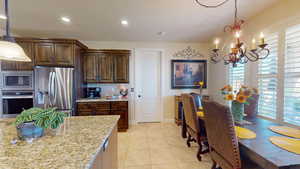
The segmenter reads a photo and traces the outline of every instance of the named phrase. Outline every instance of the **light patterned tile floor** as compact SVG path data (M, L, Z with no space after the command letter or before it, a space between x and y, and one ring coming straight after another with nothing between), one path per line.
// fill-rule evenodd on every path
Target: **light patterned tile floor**
M211 169L211 161L208 155L203 155L201 163L197 160L196 155L198 147L196 143L192 143L192 147L188 148L186 145L186 140L181 137L181 129L176 125L172 123L145 123L132 126L130 128L127 132L119 133L118 136L118 151L119 169Z

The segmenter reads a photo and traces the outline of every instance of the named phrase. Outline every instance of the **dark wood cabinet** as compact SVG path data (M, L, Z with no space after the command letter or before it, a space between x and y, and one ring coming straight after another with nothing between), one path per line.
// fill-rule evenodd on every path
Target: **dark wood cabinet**
M86 83L129 83L129 61L130 51L124 50L89 50L85 52L84 59L84 71L85 78L84 78Z
M124 54L122 55L114 55L114 82L119 83L128 83L129 81L129 55Z
M118 126L119 130L126 129L128 129L128 102L126 101L120 101L116 102L111 102L111 110L112 114L116 115L120 115L120 120L118 122Z
M35 64L39 66L74 66L74 52L73 47L75 46L71 43L46 43L40 42L42 43L36 43L35 47L35 51L36 55Z
M55 43L54 45L55 55L54 53L55 59L55 63L59 65L70 66L74 65L74 51L73 49L74 45L67 43Z
M128 121L128 101L102 101L98 102L81 102L77 103L77 115L82 116L102 115L120 115L120 119L118 123L118 130L121 131L125 131L127 130L129 126Z
M35 64L39 66L49 66L53 64L55 62L54 57L55 57L54 50L54 44L52 43L39 43L35 44Z
M16 37L16 42L23 48L25 52L32 60L32 62L26 62L4 61L1 62L1 70L6 71L30 70L34 70L34 66L50 66L73 67L77 67L77 62L82 56L82 51L88 49L87 47L77 40L71 39L48 39L30 38L26 38ZM81 62L83 62L82 60L81 58ZM79 70L82 71L84 70Z
M84 81L87 82L91 82L93 83L98 81L98 76L97 63L96 65L98 58L97 60L97 55L91 54L89 55L85 55L84 58Z
M22 62L6 61L2 61L1 64L1 70L6 71L23 71L33 70L34 64L34 56L33 47L33 43L29 42L17 42L23 49L26 54L32 61L33 62Z
M103 83L113 83L114 81L113 70L114 62L113 62L114 60L112 56L108 54L99 54L98 57L97 66L98 64L98 82Z

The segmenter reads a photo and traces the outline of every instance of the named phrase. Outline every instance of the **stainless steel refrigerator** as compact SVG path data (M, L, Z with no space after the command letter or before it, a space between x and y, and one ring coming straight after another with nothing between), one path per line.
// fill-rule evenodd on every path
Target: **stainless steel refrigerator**
M34 106L43 108L56 107L60 111L68 112L71 115L73 115L74 109L74 90L73 92L74 86L74 68L49 67L36 67L34 72L35 76L35 95Z

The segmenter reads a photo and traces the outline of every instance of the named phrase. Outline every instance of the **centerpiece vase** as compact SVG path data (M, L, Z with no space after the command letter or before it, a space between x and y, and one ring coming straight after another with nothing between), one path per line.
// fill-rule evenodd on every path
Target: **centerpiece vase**
M20 124L16 127L17 129L17 134L20 140L21 138L21 140L32 139L42 137L44 134L44 129L35 125L36 124L32 121L33 122L25 122L21 124Z
M243 121L244 113L244 104L237 101L232 101L231 106L231 112L233 116L234 120L234 121L238 122L242 122Z

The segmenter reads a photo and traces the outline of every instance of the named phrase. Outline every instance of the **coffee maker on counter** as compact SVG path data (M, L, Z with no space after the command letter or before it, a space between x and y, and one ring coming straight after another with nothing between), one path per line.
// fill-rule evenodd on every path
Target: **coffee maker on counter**
M101 88L99 87L94 88L96 87L92 88L87 88L87 98L101 98Z

